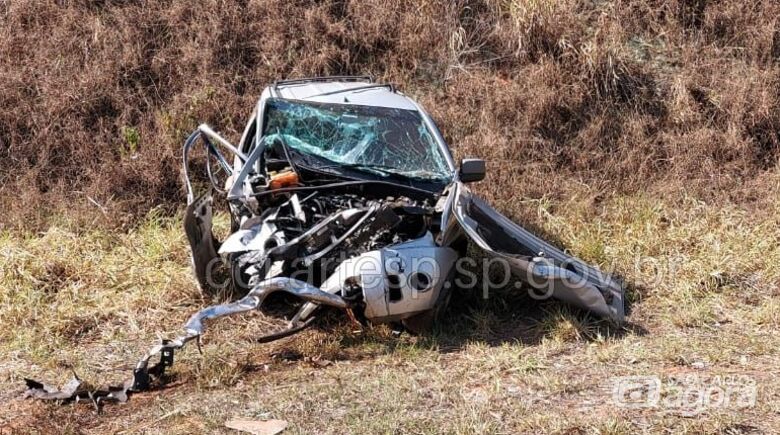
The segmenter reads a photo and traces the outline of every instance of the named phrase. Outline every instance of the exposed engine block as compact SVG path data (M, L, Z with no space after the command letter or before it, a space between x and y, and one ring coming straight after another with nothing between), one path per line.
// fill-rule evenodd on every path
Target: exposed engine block
M398 320L432 308L456 257L453 249L435 246L431 232L437 224L433 207L425 201L417 201L404 197L369 198L353 194L322 194L315 192L304 196L294 194L280 205L263 210L260 215L244 218L240 229L228 238L218 251L232 263L234 282L247 289L266 279L285 275L319 286L325 291L361 302L366 318L376 320ZM305 311L300 314L305 317L309 313Z

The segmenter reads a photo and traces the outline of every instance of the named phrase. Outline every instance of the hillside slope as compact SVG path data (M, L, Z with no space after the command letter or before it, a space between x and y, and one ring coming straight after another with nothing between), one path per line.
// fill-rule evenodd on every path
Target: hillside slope
M81 1L47 2L17 0L1 6L0 51L0 193L8 222L44 217L52 210L81 208L97 215L93 200L114 216L132 220L154 205L180 204L179 157L182 140L200 122L207 122L236 140L262 88L278 78L336 74L371 74L379 80L392 82L421 101L436 119L458 154L488 158L491 175L482 188L506 204L505 185L523 197L569 197L584 183L599 197L617 192L685 192L696 197L747 203L761 199L759 186L776 165L780 143L780 23L780 5L770 0L756 2L691 0L596 1L498 0L392 2L364 1L291 2L279 0L228 2Z
M288 433L778 433L780 427L780 190L780 3L773 1L650 0L314 1L58 1L13 0L0 4L0 326L0 432L57 433L230 433L222 424L231 417L288 419ZM190 273L187 243L181 227L180 149L185 136L202 121L236 141L263 87L277 79L328 74L366 74L396 84L430 111L457 155L487 159L489 177L474 188L506 214L582 258L622 277L628 285L629 323L619 329L554 301L537 302L510 289L492 289L488 300L471 293L458 293L442 323L432 336L394 336L387 327L356 327L337 315L303 334L266 346L252 342L268 321L258 314L217 322L204 337L203 355L193 348L180 353L170 387L134 396L126 406L107 406L99 416L88 406L61 406L19 399L25 377L65 382L72 368L89 382L119 381L160 333L173 333L192 312L217 301L202 297ZM612 388L621 376L651 376L663 383L665 399L681 391L681 381L691 376L710 388L723 379L754 382L756 403L625 408L616 405ZM216 224L225 232L228 218L221 213Z

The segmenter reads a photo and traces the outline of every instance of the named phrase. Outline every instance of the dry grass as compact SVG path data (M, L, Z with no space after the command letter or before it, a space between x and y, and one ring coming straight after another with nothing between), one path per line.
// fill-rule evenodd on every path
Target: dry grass
M236 140L261 89L277 78L335 74L369 74L397 84L423 102L437 120L458 155L482 156L493 162L486 191L502 203L511 202L503 186L510 184L515 195L537 199L551 195L558 199L571 197L585 183L596 198L620 193L685 191L696 198L751 204L763 200L759 190L778 158L780 122L780 44L777 2L725 1L460 0L455 2L311 1L253 0L230 5L212 1L197 6L186 1L86 1L40 2L17 0L0 5L0 200L6 213L2 225L45 228L49 219L74 209L85 223L128 226L162 203L170 213L182 199L178 160L181 143L198 122L208 122Z
M172 331L193 311L209 302L195 295L178 220L151 215L129 234L76 228L63 222L40 234L2 233L1 324L22 326L0 331L3 401L10 405L0 416L0 424L17 431L32 426L43 432L107 432L129 429L133 432L185 433L219 431L228 417L282 418L291 422L290 433L549 432L565 433L706 432L736 433L752 428L770 433L780 427L776 406L780 392L776 382L780 294L780 250L777 214L748 215L737 208L694 201L681 205L640 195L605 199L594 213L589 201L542 201L525 205L537 213L536 224L560 237L574 252L621 273L633 285L631 324L619 330L556 302L537 303L513 292L497 290L486 300L462 294L439 329L432 336L395 338L387 327L370 327L360 331L336 315L316 329L272 345L253 345L251 337L263 330L263 319L255 315L218 322L207 333L202 356L192 347L179 355L171 388L134 396L126 406L108 406L103 414L95 416L89 408L17 400L23 375L64 381L70 365L88 381L119 381L159 331ZM614 376L655 375L667 381L687 373L702 376L747 375L759 383L756 406L749 409L711 409L690 417L674 410L619 409L610 399ZM656 274L666 261L672 262L672 274ZM768 192L776 202L780 189Z
M778 336L780 297L780 109L780 10L776 1L462 0L454 2L309 1L254 0L238 2L75 1L41 2L19 0L0 3L0 322L0 432L217 432L229 416L289 419L291 433L547 432L568 433L700 432L729 434L779 431ZM430 337L394 337L386 326L357 331L337 316L300 336L271 345L253 345L250 338L264 328L260 315L222 321L209 330L202 357L194 348L180 354L173 388L143 394L96 417L88 407L63 407L17 400L23 375L63 381L70 365L89 381L119 380L159 331L173 331L194 310L213 301L202 300L188 271L188 254L177 211L183 199L179 178L179 148L187 132L203 120L236 139L262 87L278 78L310 75L367 73L399 85L431 111L457 155L487 158L490 176L476 189L505 213L589 261L622 275L630 287L630 326L618 330L552 301L541 305L513 292L497 290L487 300L461 293L440 330ZM620 410L610 401L609 382L617 375L657 375L666 381L684 372L710 376L740 373L758 380L757 406L748 410L714 409L691 417L661 410Z

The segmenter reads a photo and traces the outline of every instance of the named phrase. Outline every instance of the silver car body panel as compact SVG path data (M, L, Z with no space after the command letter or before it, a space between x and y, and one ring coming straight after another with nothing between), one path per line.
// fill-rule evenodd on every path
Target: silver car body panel
M456 182L454 188L453 213L461 227L472 241L489 255L506 261L514 275L539 291L536 297L541 299L547 296L551 296L619 323L624 321L624 290L621 283L579 259L568 254L539 238L507 218L474 195L463 184Z

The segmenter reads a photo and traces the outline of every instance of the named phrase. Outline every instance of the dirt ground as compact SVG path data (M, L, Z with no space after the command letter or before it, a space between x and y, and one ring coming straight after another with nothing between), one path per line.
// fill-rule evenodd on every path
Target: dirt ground
M0 433L234 433L223 425L231 417L287 420L287 433L780 433L779 358L780 292L780 7L777 1L627 0L288 1L59 1L0 1L0 326ZM272 344L255 344L251 338L265 330L268 320L257 314L218 322L205 335L202 356L193 346L178 354L171 384L95 413L89 405L60 405L20 399L24 376L64 384L72 369L89 383L120 382L140 355L162 335L174 334L191 313L220 300L201 296L190 273L186 238L182 230L181 145L191 130L204 121L235 142L263 88L279 78L365 73L394 84L428 109L457 157L486 158L489 176L473 188L504 214L581 258L624 278L629 302L628 324L617 328L555 301L537 302L512 288L491 289L487 297L460 291L436 330L427 336L394 335L388 327L356 327L336 312L303 334ZM657 406L644 406L655 391Z

